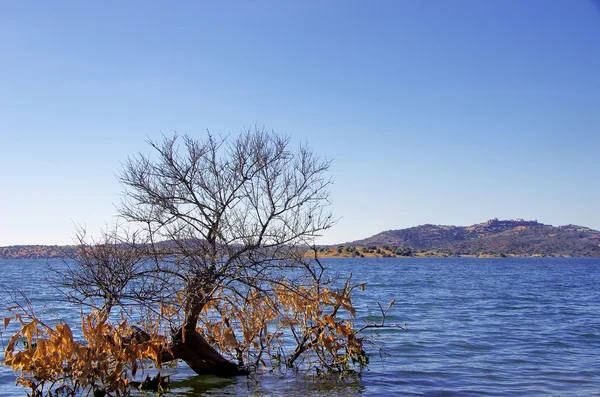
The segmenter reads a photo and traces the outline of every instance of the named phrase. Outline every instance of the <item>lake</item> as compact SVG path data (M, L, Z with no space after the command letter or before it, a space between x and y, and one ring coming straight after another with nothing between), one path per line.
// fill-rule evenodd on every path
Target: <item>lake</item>
M359 375L340 380L325 382L293 376L262 375L229 379L197 376L184 366L166 370L174 382L170 395L185 396L201 395L374 396L402 395L409 396L600 396L600 259L526 258L480 259L462 258L403 258L369 259L324 259L330 271L344 277L352 271L354 282L368 282L365 292L356 292L353 298L357 311L357 326L373 319L378 314L377 301L385 305L393 298L396 302L387 322L408 325L408 330L387 329L374 332L371 337L383 348L383 354L371 349L371 365ZM5 302L9 291L18 285L38 306L47 305L47 314L77 323L78 309L60 301L57 293L44 282L47 260L0 260L0 291ZM7 367L0 367L0 396L25 396L23 389L14 386L14 375ZM2 333L2 345L6 346L13 324ZM55 265L61 261L50 261Z

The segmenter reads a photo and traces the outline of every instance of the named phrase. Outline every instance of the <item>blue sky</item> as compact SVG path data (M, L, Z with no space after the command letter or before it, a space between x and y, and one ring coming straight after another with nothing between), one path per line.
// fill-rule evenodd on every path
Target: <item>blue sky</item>
M144 140L177 131L182 134L237 133L243 126L261 125L291 136L294 143L307 142L321 155L333 160L333 210L340 220L319 242L336 243L367 237L378 232L429 223L467 225L493 218L526 218L556 225L571 223L600 228L600 6L588 0L426 1L256 1L2 2L0 8L0 244L69 244L75 223L86 225L92 233L114 220L121 189L115 177L127 156L148 150Z

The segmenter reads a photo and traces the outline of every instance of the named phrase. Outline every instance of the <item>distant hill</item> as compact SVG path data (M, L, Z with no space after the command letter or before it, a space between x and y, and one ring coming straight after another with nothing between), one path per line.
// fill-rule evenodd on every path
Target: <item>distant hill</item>
M343 246L372 247L383 247L410 248L414 251L435 251L450 255L468 255L565 256L589 256L600 257L600 231L577 225L555 226L543 224L536 221L526 221L522 219L510 220L492 219L486 222L465 227L459 226L424 225L405 229L385 231L368 238L347 243Z
M347 257L448 255L503 256L547 256L600 257L600 231L577 225L555 226L543 224L536 221L527 221L522 219L508 220L492 219L486 222L469 226L448 226L428 224L405 229L384 231L368 238L334 246L322 247L320 251L322 256ZM0 247L0 259L21 258L64 258L73 257L77 250L77 246L62 246L22 245L19 246ZM162 248L168 248L173 242L161 242Z
M71 257L76 253L77 247L75 246L40 245L16 245L14 246L0 247L0 259L10 259L25 258L29 259L46 258L66 258Z

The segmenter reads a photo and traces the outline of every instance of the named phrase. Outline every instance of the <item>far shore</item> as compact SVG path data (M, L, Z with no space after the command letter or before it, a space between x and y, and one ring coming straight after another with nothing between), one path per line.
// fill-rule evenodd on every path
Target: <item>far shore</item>
M598 258L593 256L577 256L554 254L549 255L543 254L524 255L514 254L453 254L435 251L413 252L408 255L398 255L390 251L382 248L378 248L374 250L362 251L362 247L358 247L355 250L351 251L343 247L341 249L337 247L327 247L318 250L318 258L335 258L339 259L366 258L442 258L446 257L455 258L478 258L482 259L501 258ZM312 253L306 255L313 255Z
M363 258L441 258L445 257L462 258L480 258L484 259L499 258L600 258L600 256L584 255L570 255L559 253L525 255L510 253L457 253L445 252L438 250L422 251L404 247L399 248L386 246L378 247L372 246L368 247L336 245L337 246L325 246L317 247L318 258L335 258L340 259ZM76 256L77 246L51 246L31 245L29 246L18 246L0 247L0 259L61 259L72 258ZM308 249L306 256L314 256L314 251Z

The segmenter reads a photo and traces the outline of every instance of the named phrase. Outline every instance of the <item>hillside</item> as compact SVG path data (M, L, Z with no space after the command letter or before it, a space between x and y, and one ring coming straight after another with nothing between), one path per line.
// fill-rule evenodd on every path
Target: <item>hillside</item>
M492 219L486 222L466 227L458 226L423 225L406 229L385 231L368 238L344 244L344 246L371 247L409 247L414 251L433 251L453 255L500 255L531 256L535 255L554 256L591 256L600 257L600 232L586 227L571 225L557 227L540 223L536 221Z

